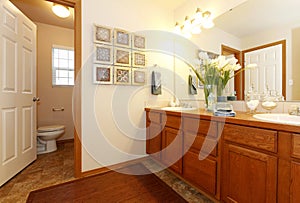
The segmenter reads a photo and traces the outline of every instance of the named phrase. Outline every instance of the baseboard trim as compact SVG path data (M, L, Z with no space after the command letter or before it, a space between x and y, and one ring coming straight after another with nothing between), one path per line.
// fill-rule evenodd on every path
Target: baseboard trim
M72 137L71 139L59 140L56 141L57 143L58 144L71 143L75 142L74 141L74 140Z
M124 162L109 166L110 167L104 167L91 170L83 172L81 172L81 176L79 177L85 177L94 175L103 173L117 169L123 168L129 165L139 163L144 161L150 158L147 156L145 157L139 158L137 159Z

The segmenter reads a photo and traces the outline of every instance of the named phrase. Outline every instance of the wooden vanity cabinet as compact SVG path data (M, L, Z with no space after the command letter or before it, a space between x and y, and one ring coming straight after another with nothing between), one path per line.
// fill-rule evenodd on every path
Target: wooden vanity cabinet
M276 202L281 203L300 203L300 139L299 128L291 126L286 126L254 121L249 122L241 114L241 121L239 118L229 119L224 122L212 117L207 116L201 117L194 114L165 113L158 111L147 110L147 138L146 147L147 153L167 166L178 174L183 179L195 186L215 200L228 203L251 203L255 202L270 203Z
M166 123L162 131L162 144L161 159L162 163L170 168L170 169L179 174L182 174L182 161L183 141L183 137L181 127L181 117L179 116L167 115L163 115L162 119L162 123Z
M161 113L148 111L146 113L146 128L147 126L146 135L146 139L147 137L146 144L146 153L148 154L157 160L160 160L161 158L161 151L162 147L161 144L162 134L161 117Z
M223 202L246 203L261 202L270 203L277 202L277 158L275 153L277 152L277 131L267 130L231 124L225 124L222 134L223 138L222 149L222 170L221 177L222 175L221 190L222 188L221 196Z
M291 177L290 196L290 202L293 203L299 203L300 201L300 134L292 134L292 145L291 150L292 148L291 161Z
M183 177L191 183L203 191L219 200L219 197L215 195L217 194L217 165L217 123L212 121L206 120L202 120L195 118L184 118L184 150L185 154L183 158ZM200 150L201 152L201 158L200 155Z

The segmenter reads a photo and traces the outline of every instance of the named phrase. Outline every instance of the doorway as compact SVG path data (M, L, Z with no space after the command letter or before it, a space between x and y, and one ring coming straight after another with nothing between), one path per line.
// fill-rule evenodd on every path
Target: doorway
M243 94L244 86L244 74L241 72L240 72L236 74L234 78L234 86L233 88L236 93L237 99L238 100L243 100L244 98L244 92ZM231 55L232 55L237 59L239 64L242 64L241 53L242 52L238 50L230 47L228 46L222 45L221 48L222 55L226 56Z
M52 2L62 4L62 5L70 7L74 9L74 16L73 20L74 34L74 39L75 63L75 79L78 74L78 73L81 68L81 0L50 0L45 2L49 3ZM74 121L78 127L77 128L77 132L73 125L71 128L74 130L74 135L72 132L72 138L74 138L74 148L75 154L74 152L75 162L75 175L76 177L80 176L81 172L81 148L80 139L78 139L78 132L80 128L80 119L78 119ZM76 114L76 118L80 118L80 105L76 105L76 112L73 112ZM10 0L16 5L18 1L20 4L24 4L24 0ZM31 4L35 1L29 0L27 1ZM81 97L77 98L77 104L79 100L79 104L80 102L80 98ZM70 105L66 108L72 108L72 105ZM52 108L48 108L52 114ZM41 2L43 1L38 0L37 1ZM59 97L55 98L59 100ZM72 109L70 109L70 112L72 112ZM73 118L72 120L71 118L72 122L73 124ZM76 94L77 95L81 96L79 95L81 94ZM80 86L80 82L79 80L79 84ZM47 36L44 37L47 38ZM41 102L43 101L42 99Z
M286 99L286 40L279 41L263 45L242 51L243 59L243 64L245 65L249 63L256 63L258 66L257 70L251 71L254 73L249 75L250 69L247 73L244 73L245 77L244 84L251 85L250 83L254 83L259 86L256 88L260 93L267 89L271 90L275 90L279 93ZM253 78L251 80L250 77L252 74ZM247 88L246 86L243 87Z

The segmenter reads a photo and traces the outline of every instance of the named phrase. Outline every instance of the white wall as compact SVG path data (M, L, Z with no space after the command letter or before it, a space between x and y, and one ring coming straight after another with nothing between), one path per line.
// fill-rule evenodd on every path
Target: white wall
M120 0L104 0L100 1L86 0L82 0L82 59L83 63L82 72L82 143L83 147L82 160L82 169L85 171L141 157L145 155L145 121L144 108L150 97L155 100L159 100L163 97L169 98L166 90L166 95L158 96L153 96L149 95L150 86L146 89L134 86L96 85L92 84L92 62L91 55L93 51L93 23L117 28L121 28L130 31L136 31L154 29L168 30L172 26L173 18L173 11L162 8L158 5L154 5L151 0L130 0L126 1ZM161 55L157 56L149 54L148 61L152 67L154 64L171 69L173 68L172 59L167 57L160 59Z
M203 94L201 90L194 96L188 95L187 82L189 71L189 67L183 60L193 63L193 59L197 57L195 50L200 48L206 50L218 53L221 51L221 44L229 45L234 48L240 49L240 40L216 28L205 31L201 34L191 39L191 41L184 39L162 32L158 34L154 31L144 31L151 30L172 31L175 23L176 13L171 9L167 9L154 4L151 0L130 0L126 1L120 0L106 0L102 1L82 0L82 60L83 62L82 73L82 169L85 171L122 162L140 157L145 156L145 120L144 107L147 105L153 106L160 105L167 105L169 100L174 94L181 99L193 101L197 100L194 104L200 103L198 100L203 98ZM136 31L145 35L147 39L147 48L159 49L162 52L149 52L147 60L148 66L148 86L142 87L126 86L104 85L92 85L93 23L123 29L130 31ZM152 70L156 70L162 72L162 84L163 88L162 95L157 96L151 95L150 88L150 75Z
M74 30L59 27L40 23L36 23L37 25L37 88L39 98L40 96L40 101L38 104L38 114L37 118L38 122L38 126L53 125L59 124L61 125L65 125L65 134L58 140L73 139L74 135L74 126L72 116L72 98L73 86L69 87L52 87L52 46L57 45L69 47L74 47ZM53 112L51 107L59 108L64 107L64 111Z

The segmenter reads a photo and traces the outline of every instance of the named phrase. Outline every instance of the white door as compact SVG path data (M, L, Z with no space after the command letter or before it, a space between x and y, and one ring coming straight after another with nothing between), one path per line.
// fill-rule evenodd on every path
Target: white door
M0 186L10 179L29 164L36 159L36 103L32 100L36 93L36 26L10 2L7 0L0 0Z
M245 65L256 63L258 68L253 69L249 69L245 71L245 91L248 91L253 84L255 90L261 93L265 91L268 86L268 90L275 90L280 93L282 93L282 44L261 49L250 52L245 53Z

